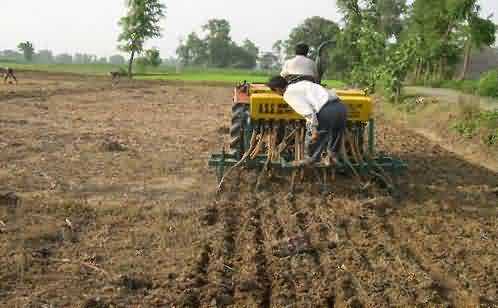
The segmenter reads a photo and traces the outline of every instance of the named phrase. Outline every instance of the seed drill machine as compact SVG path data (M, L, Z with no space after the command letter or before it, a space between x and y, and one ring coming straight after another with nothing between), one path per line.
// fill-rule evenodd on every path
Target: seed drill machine
M325 155L321 160L309 166L301 166L295 163L304 159L305 120L290 107L281 96L273 92L264 84L243 82L234 89L229 146L223 148L221 153L213 154L209 160L209 166L216 168L220 191L226 178L237 166L260 170L260 179L269 173L281 172L291 174L291 190L293 190L296 182L304 180L305 170L320 173L321 184L326 186L337 172L351 174L359 180L369 177L381 183L391 191L395 189L390 175L400 173L407 165L400 160L375 151L375 121L373 117L373 101L363 90L335 90L338 96L348 109L348 117L347 128L338 157L331 159ZM318 49L317 61L320 78L324 74L324 43Z

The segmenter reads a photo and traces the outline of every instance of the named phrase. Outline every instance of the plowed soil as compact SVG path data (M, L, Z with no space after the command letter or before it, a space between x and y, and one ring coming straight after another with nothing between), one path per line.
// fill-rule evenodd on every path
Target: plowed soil
M331 194L323 195L311 181L301 184L293 199L288 196L289 179L281 177L267 181L261 191L254 191L257 174L249 170L231 176L224 194L216 196L216 176L207 166L208 154L221 150L230 123L231 87L150 82L122 82L114 89L105 78L35 73L19 73L19 86L0 84L0 307L415 307L498 307L498 174L463 159L422 136L378 117L378 149L404 159L410 165L405 175L397 179L401 198L393 200L377 185L361 193L352 179L340 175L333 184Z

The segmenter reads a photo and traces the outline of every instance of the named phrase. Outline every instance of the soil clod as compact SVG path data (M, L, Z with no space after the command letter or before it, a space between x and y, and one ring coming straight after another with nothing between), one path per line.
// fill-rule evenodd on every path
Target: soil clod
M107 139L102 143L102 147L103 151L108 152L123 152L128 150L127 146L119 141L110 139Z
M85 301L81 306L81 308L111 308L115 307L115 306L105 301L98 297L94 297L96 298L91 298Z
M0 192L0 206L6 206L10 208L14 208L18 206L20 202L20 197L14 192L3 192L5 193Z
M218 221L218 211L216 207L210 207L206 209L203 216L202 217L202 221L205 225L210 226L211 226L215 225Z
M285 239L277 244L273 248L273 254L278 257L282 258L292 256L305 253L312 253L314 250L308 237L301 235L297 235L292 237Z
M153 284L149 277L145 277L144 275L138 274L135 274L131 275L124 275L120 276L117 283L120 285L125 287L126 289L134 291L142 289L151 289L153 286Z

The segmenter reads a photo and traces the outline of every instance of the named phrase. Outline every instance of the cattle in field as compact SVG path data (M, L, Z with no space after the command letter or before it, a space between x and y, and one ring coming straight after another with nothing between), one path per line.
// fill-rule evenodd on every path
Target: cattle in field
M120 71L112 71L108 73L111 78L112 86L114 86L118 84L122 76L125 74Z
M18 81L12 68L0 68L0 76L2 76L4 81L4 83L12 83L12 79L17 85Z

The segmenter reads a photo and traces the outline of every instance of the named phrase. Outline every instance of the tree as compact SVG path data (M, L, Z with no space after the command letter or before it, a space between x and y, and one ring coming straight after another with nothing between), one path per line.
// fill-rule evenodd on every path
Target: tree
M264 52L259 59L260 68L264 70L272 70L279 66L279 57L277 56L273 53L269 52Z
M342 72L349 71L351 61L341 55L348 54L351 48L351 41L344 41L344 46L338 46L342 40L341 28L334 22L317 16L306 19L303 23L292 29L289 37L285 42L277 41L274 45L274 53L279 54L284 50L288 57L294 56L295 46L299 43L307 43L312 49L309 57L316 58L316 50L323 42L332 41L336 43L332 47L327 50L330 57L330 61L326 61L329 70L334 76L342 77Z
M288 39L285 43L287 57L294 56L294 48L299 43L305 43L313 48L311 56L314 57L316 51L315 49L322 43L330 40L337 41L338 37L340 34L340 28L335 22L317 16L308 18L301 24L293 29L292 30Z
M233 43L231 48L232 52L232 66L239 68L251 69L255 67L257 63L259 53L259 49L253 42L246 38L242 46L237 46L237 44Z
M189 34L186 40L181 40L176 52L181 64L186 65L206 65L212 67L223 67L254 68L257 63L259 53L259 49L251 40L247 39L240 46L231 39L230 34L230 26L229 22L223 19L211 19L202 28L205 32L204 39L200 38L195 32Z
M140 56L142 57L137 57L134 62L135 67L136 69L135 73L141 74L145 74L146 73L146 69L148 65L148 60L146 57Z
M285 49L285 45L284 41L280 40L278 40L273 44L272 48L273 54L274 55L277 57L279 66L280 65L282 65L284 57L285 57L284 53Z
M483 46L488 42L494 41L493 24L479 17L479 7L476 0L442 0L438 1L424 0L415 0L411 6L405 28L401 34L401 39L411 39L416 38L420 39L417 51L415 55L416 59L413 77L417 81L422 80L426 82L448 78L454 76L455 69L460 60L462 54L466 57L460 77L464 77L470 54L472 48Z
M147 65L154 67L158 67L162 63L162 59L161 59L159 50L156 48L151 48L153 49L146 50L145 55L146 53L145 57L147 60Z
M33 58L35 51L34 47L32 43L28 41L24 42L22 42L18 45L18 49L23 53L25 60L31 62Z
M480 18L478 0L415 0L411 1L401 0L335 0L343 17L343 25L334 53L337 60L331 62L347 66L343 71L351 71L349 80L359 86L376 86L395 101L400 96L403 83L410 72L416 81L422 80L426 82L454 76L455 69L463 54L465 64L459 78L464 78L472 49L491 45L495 42L496 26L488 19Z
M138 68L140 73L145 73L146 69L148 66L157 67L162 63L162 59L160 57L160 53L158 49L157 48L153 48L145 51L145 55L136 59L136 64Z
M337 0L336 2L339 9L343 14L345 23L349 26L357 26L368 23L375 31L383 34L388 38L393 36L397 38L402 31L404 23L403 17L406 12L407 8L406 0Z
M120 44L119 48L124 51L130 53L130 57L128 67L128 74L131 79L132 75L132 67L135 56L143 51L144 44L147 39L161 37L161 32L160 21L165 15L165 6L158 0L127 0L126 3L128 10L127 15L121 18L119 24L122 28L122 32L119 37Z
M162 65L168 67L176 67L177 63L178 63L178 59L173 57L169 57L162 60Z
M74 56L73 62L76 64L88 64L95 63L97 60L97 56L95 55L88 54L76 53Z
M73 57L69 54L60 54L55 57L55 62L59 64L72 64L73 60Z
M337 49L342 51L345 55L344 59L347 64L347 67L352 69L355 63L361 62L361 51L358 47L358 43L360 38L362 23L364 22L363 13L357 0L335 0L340 12L343 14L343 19L344 25Z
M253 51L249 51L242 46L238 46L235 42L231 42L230 50L230 54L229 65L236 68L251 69L255 67L257 63L257 56L259 55L253 53Z
M109 63L115 65L121 65L125 64L126 61L124 57L120 55L114 55L109 57Z
M206 39L208 55L208 65L216 67L229 67L231 60L231 51L232 43L231 39L230 34L231 27L228 21L224 19L211 19L201 28L205 31L207 31L207 35Z
M343 14L343 21L344 25L335 50L332 63L338 66L336 71L343 72L352 71L363 63L372 63L372 55L381 61L385 54L385 49L389 46L389 42L397 43L406 23L406 17L407 9L406 0L337 0L336 2L340 12ZM374 48L378 48L382 45L382 49L375 50L368 45L359 47L360 42L368 41L368 33L374 33L376 38L370 38L370 40L375 40ZM364 67L359 70L366 72L373 69ZM380 62L375 65L380 65Z
M359 57L352 62L352 67L350 79L357 86L365 86L370 88L374 88L378 79L379 79L382 66L385 62L386 46L386 38L384 34L375 30L366 20L364 20L365 24L360 27L360 31L357 35L357 39L355 47L359 50Z
M208 50L207 41L200 39L198 35L194 31L188 35L187 40L183 43L181 42L179 47L177 48L176 52L181 62L185 65L200 65L207 64L208 60Z
M207 22L208 23L202 26L203 30L208 32L208 39L212 39L216 38L224 40L231 40L230 35L231 27L228 21L224 19L211 19Z
M140 70L144 71L145 67L148 66L157 67L162 63L162 59L160 57L160 53L158 49L157 48L153 48L145 51L145 55L136 59L137 65L143 69Z
M470 56L473 48L477 48L480 49L485 46L489 46L493 45L496 39L497 26L488 18L484 19L479 16L480 8L478 5L474 5L467 19L467 25L465 25L463 30L466 42L465 41L464 62L462 70L458 79L460 80L464 80L470 63Z
M35 56L36 62L41 63L48 64L53 63L54 59L52 51L48 50L39 50L36 54Z
M383 64L377 67L376 71L382 84L382 88L388 96L391 101L398 102L401 92L404 79L405 80L408 73L413 66L416 52L417 52L420 39L418 38L410 38L399 43L390 45L385 52L386 56Z
M193 56L191 54L191 49L187 44L182 41L184 40L180 40L179 46L177 47L176 52L181 64L187 66L191 64ZM195 33L191 33L192 35L196 35Z
M23 54L18 52L19 51L11 50L2 50L4 51L0 51L0 58L2 58L2 60L15 61L22 61L23 57L24 58Z
M245 39L242 46L247 52L257 58L257 57L259 53L259 49L251 40L247 39Z
M105 57L100 57L96 62L96 63L101 64L107 64L108 62L107 58Z

